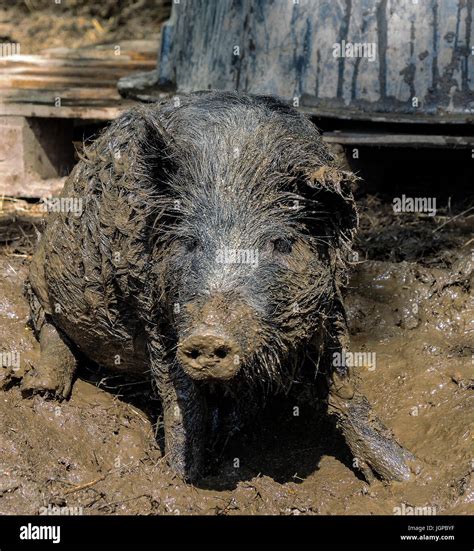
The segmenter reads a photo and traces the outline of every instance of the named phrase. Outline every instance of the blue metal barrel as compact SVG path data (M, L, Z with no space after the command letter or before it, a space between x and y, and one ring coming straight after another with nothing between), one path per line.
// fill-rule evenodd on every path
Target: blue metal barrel
M432 122L472 122L474 114L474 71L473 0L174 0L171 19L167 22L163 33L159 79L160 85L172 85L179 92L207 89L223 89L282 96L308 112L322 116L357 119Z

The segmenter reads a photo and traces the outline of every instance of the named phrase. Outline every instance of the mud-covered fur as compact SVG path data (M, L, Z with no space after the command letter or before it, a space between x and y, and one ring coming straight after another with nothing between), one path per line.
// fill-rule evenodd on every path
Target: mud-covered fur
M152 256L154 278L150 278L147 296L152 297L153 319L166 319L176 338L187 332L199 314L199 305L218 293L231 308L237 308L241 302L252 311L247 327L234 329L249 352L243 359L242 375L252 384L285 384L284 375L294 371L290 365L300 361L303 350L316 332L333 333L334 302L339 295L338 289L343 277L345 261L357 218L349 186L351 176L333 168L318 179L318 170L334 165L314 126L302 116L271 98L245 97L229 94L204 94L197 97L183 99L179 109L144 109L145 119L165 128L161 134L167 146L167 162L176 166L165 173L160 187L162 191L153 221L155 245ZM216 261L219 251L234 249L258 252L257 266L242 263L223 264ZM192 313L186 308L190 302L195 306ZM175 305L180 305L179 314L175 313Z
M136 107L112 123L86 150L67 182L62 196L84 198L84 211L80 217L72 213L52 214L39 249L32 263L30 282L48 320L92 360L111 368L151 373L163 403L167 457L176 471L193 479L200 472L209 423L205 381L193 381L183 370L176 358L177 343L194 329L209 308L241 347L240 370L235 378L219 384L238 397L264 389L268 392L287 391L308 361L315 373L319 362L341 348L346 329L340 289L345 280L346 261L358 220L350 187L353 176L338 168L312 122L274 98L218 92L203 92L180 97L173 101ZM218 260L224 250L252 251L254 262L222 262Z

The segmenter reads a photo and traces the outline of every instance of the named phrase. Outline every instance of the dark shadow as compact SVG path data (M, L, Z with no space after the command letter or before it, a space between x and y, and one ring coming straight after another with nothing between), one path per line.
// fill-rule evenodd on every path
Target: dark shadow
M73 121L69 119L37 118L27 118L28 124L36 142L36 152L33 166L41 177L62 177L68 175L71 171L75 163L72 143L73 135Z
M280 399L273 400L262 410L258 419L229 441L221 454L212 461L209 474L195 484L199 488L218 491L232 490L242 481L247 481L257 476L267 476L281 484L289 482L300 483L317 470L322 456L327 455L336 457L351 470L350 453L332 418L325 413L323 407L299 406L299 416L294 416L295 401L290 399Z
M423 149L360 147L358 159L352 159L352 150L349 146L345 151L350 166L362 179L355 194L360 217L360 226L355 245L361 260L368 259L395 262L416 262L429 267L450 268L472 235L472 217L474 213L474 193L472 187L472 152L466 149ZM423 212L396 212L394 205L403 198L431 199L430 206L435 205L435 215Z
M278 395L268 399L266 405L259 409L255 418L230 435L223 430L214 440L210 437L206 457L205 472L201 478L193 483L198 488L219 491L232 490L242 481L248 481L258 475L267 476L282 484L288 482L299 483L316 471L323 455L335 456L352 471L351 454L332 417L327 414L324 400L318 401L313 405L298 402L294 397ZM158 445L164 455L164 436L161 421L161 402L154 392L150 382L111 374L82 357L80 362L78 377L116 396L144 412L154 426ZM223 401L221 407L225 410L226 406Z

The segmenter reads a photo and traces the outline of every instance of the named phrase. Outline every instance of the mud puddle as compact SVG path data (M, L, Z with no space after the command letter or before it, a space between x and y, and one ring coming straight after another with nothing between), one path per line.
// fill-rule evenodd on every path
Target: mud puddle
M368 485L352 468L352 457L329 419L303 407L296 413L292 401L269 403L254 426L229 440L221 457L212 458L214 474L204 479L198 487L185 484L169 471L155 437L159 408L147 385L114 387L113 379L88 378L76 380L71 399L60 404L37 397L23 399L14 381L0 395L0 514L35 514L63 510L73 514L393 514L409 507L422 507L426 514L465 514L474 512L473 452L474 436L472 321L473 301L471 290L473 265L465 219L456 232L449 226L436 236L428 251L426 239L411 243L399 239L394 260L375 260L378 248L388 250L376 223L382 212L371 205L362 214L362 233L358 243L362 261L355 265L347 297L347 308L362 390L371 400L378 415L402 443L424 462L424 471L411 483L386 485L378 481ZM18 352L22 369L35 361L39 348L26 324L28 313L21 288L28 267L28 257L6 248L0 250L0 350L6 359L16 362Z

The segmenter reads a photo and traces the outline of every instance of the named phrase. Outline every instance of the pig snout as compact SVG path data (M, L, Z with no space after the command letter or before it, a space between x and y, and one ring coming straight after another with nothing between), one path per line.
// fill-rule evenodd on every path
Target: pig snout
M198 330L178 344L178 358L185 372L193 379L210 379L225 380L230 379L236 375L240 367L240 348L236 341L228 336L217 334L203 328L202 330Z

